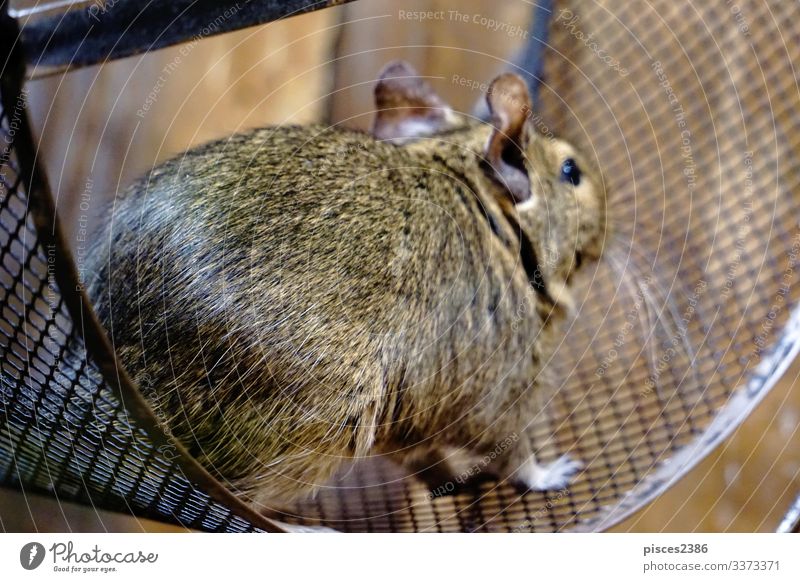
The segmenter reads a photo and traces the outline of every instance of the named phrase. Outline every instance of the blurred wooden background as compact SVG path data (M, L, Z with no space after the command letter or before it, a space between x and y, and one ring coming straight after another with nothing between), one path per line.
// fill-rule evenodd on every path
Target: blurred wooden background
M396 2L369 0L205 40L30 84L31 112L41 139L43 159L58 199L58 209L70 240L75 243L81 214L88 214L89 230L94 232L118 191L157 162L197 143L257 125L323 120L366 129L371 118L373 81L383 64L395 58L406 58L428 77L443 97L459 110L471 110L481 93L467 90L449 81L455 75L487 82L526 40L521 35L487 34L478 23L455 23L449 18L422 21L401 16ZM800 364L796 363L750 418L728 441L656 502L616 527L614 531L772 531L800 487L800 384ZM165 526L0 490L0 531L119 531L166 530ZM475 13L527 27L529 3L470 0L456 4L461 13ZM402 2L403 11L453 11L455 3L438 0ZM80 200L91 200L89 213L79 210Z

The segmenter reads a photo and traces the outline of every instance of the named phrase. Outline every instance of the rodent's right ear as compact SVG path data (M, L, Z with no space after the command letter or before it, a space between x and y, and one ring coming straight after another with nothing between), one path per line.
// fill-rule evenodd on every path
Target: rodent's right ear
M458 124L451 108L438 96L430 85L405 61L393 61L384 67L374 91L375 97L376 115L371 132L376 139L389 141L398 144L417 138L431 135L452 128Z
M486 97L494 128L485 149L485 156L493 170L496 178L505 188L516 204L530 199L530 183L525 163L525 150L528 144L529 136L526 121L531 111L531 101L527 85L521 77L512 73L504 73L496 78L490 86Z

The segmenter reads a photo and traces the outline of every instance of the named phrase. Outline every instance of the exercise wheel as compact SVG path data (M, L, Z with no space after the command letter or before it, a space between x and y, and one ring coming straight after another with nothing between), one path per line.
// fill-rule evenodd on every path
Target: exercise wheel
M800 350L800 280L800 95L793 63L800 62L800 6L793 2L769 4L753 0L697 6L658 1L636 6L619 0L556 3L551 12L536 112L555 134L571 139L592 156L606 177L613 231L604 261L587 269L578 282L577 316L564 326L563 341L551 363L560 381L543 439L554 442L553 455L568 452L586 467L564 491L520 493L508 484L485 481L473 490L435 495L402 468L378 459L363 459L342 473L313 499L271 511L269 519L227 491L163 432L116 359L81 287L78 272L60 234L46 180L37 164L24 104L23 77L34 68L58 68L124 56L150 46L144 29L138 42L119 47L106 44L96 28L90 48L77 47L57 34L54 48L43 41L54 22L43 18L16 42L18 22L4 14L0 54L10 56L2 78L2 135L10 146L3 150L0 208L0 484L210 531L267 531L302 526L320 526L342 531L590 531L606 529L657 497L727 437L763 397ZM291 14L291 1L281 13L248 14L230 28ZM177 31L161 45L191 37L190 31ZM75 16L62 23L80 33L82 20Z

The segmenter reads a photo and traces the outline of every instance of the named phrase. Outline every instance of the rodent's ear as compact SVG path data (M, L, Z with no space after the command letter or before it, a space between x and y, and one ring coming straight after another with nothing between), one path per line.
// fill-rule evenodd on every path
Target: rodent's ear
M437 95L429 84L405 61L393 61L384 67L374 91L375 97L376 115L371 132L376 139L389 141L398 144L420 137L431 135L456 126L453 110Z
M494 129L486 146L485 156L501 184L507 189L515 203L520 203L530 198L530 184L528 174L524 164L524 152L529 138L526 121L531 112L531 101L527 85L521 77L512 73L504 73L496 78L489 87L486 99L492 118Z

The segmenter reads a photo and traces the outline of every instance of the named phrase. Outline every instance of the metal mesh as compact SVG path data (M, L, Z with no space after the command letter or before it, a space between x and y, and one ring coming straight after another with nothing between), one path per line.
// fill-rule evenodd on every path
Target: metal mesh
M796 272L800 241L798 213L800 99L792 62L800 62L800 9L797 4L723 3L701 7L661 1L633 8L619 0L569 6L570 17L555 7L539 115L556 131L594 154L608 181L615 232L607 258L578 282L578 310L551 365L559 372L561 387L548 410L550 428L540 435L556 444L541 453L545 462L568 450L587 466L566 491L520 495L507 484L486 482L475 491L431 498L425 487L402 469L381 460L366 460L347 470L312 500L285 509L282 517L291 523L328 526L345 531L544 531L606 528L648 501L678 478L733 429L761 397L797 350L798 322L792 315L800 293ZM0 211L0 361L2 365L0 427L0 483L207 530L250 530L254 527L208 497L184 477L170 450L157 450L98 373L54 281L50 250L38 242L13 154L3 157ZM2 112L3 142L13 137L13 112Z
M166 521L206 531L254 531L254 525L216 502L184 476L175 448L165 444L156 448L144 430L138 427L121 401L106 384L84 348L83 322L74 322L59 289L57 272L61 269L53 246L42 244L34 224L15 146L17 141L26 138L24 122L25 106L23 98L4 99L17 105L9 110L0 108L0 142L3 148L0 169L0 376L0 485L52 495L59 499Z
M743 419L796 352L797 321L790 317L800 295L797 272L800 243L798 217L800 174L800 101L793 63L800 62L800 7L795 3L754 2L687 4L664 1L638 5L612 0L593 3L559 3L553 13L539 114L556 134L569 138L594 155L607 180L614 232L606 259L579 282L581 302L553 362L563 381L548 413L558 453L569 451L587 467L566 491L520 495L510 485L487 482L476 491L432 498L424 486L397 468L376 460L364 462L309 502L286 510L287 520L351 531L542 531L606 528L647 502L686 472Z

